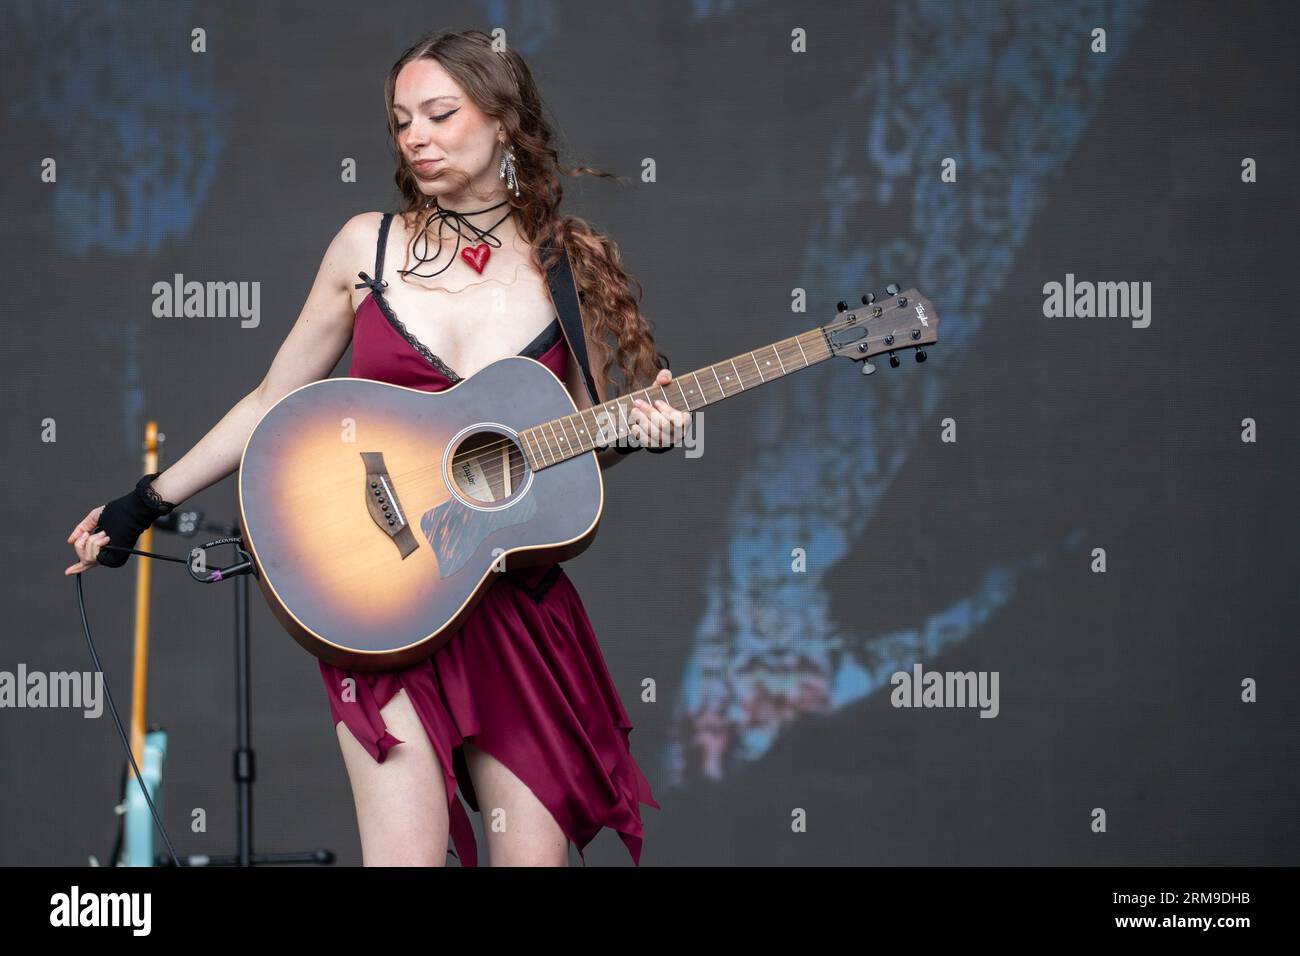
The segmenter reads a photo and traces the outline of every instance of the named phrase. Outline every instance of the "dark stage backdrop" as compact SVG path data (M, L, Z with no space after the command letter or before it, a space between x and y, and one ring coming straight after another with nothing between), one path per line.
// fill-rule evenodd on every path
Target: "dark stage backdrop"
M258 382L299 312L329 240L353 214L395 208L381 84L400 51L433 28L501 30L530 62L561 135L561 158L623 174L627 181L567 180L564 206L613 236L645 290L642 306L678 374L833 320L836 305L895 281L923 289L942 316L940 345L868 377L840 358L702 412L704 455L637 456L608 474L601 535L567 570L584 599L633 722L632 746L663 809L645 808L645 864L1297 864L1297 523L1296 8L1290 3L997 2L333 3L5 3L0 200L7 272L0 359L5 467L2 672L90 671L64 538L88 509L126 491L139 476L142 423L159 419L170 464ZM221 853L233 848L233 586L198 587L178 566L156 565L151 714L171 735L165 817L181 851ZM317 667L254 597L254 689L258 850L335 849L344 864L360 861L352 799ZM109 854L123 755L107 711L0 708L0 864L76 864ZM84 576L90 621L117 701L128 703L134 560ZM154 285L180 274L188 281L250 283L260 294L258 319L153 317ZM917 674L968 674L985 695L962 706L899 706ZM230 477L186 503L232 521L236 488ZM630 862L609 829L587 849L591 865ZM182 552L187 544L159 534L156 550Z

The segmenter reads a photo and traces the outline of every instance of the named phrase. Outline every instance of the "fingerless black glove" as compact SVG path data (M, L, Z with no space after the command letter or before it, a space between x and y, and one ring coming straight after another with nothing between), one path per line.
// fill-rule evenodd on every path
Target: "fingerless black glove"
M109 544L115 547L133 548L141 534L154 523L156 519L171 512L177 505L162 500L156 491L151 487L151 482L161 473L155 473L142 476L132 492L108 503L101 513L96 531L102 530L109 535ZM131 555L126 551L105 550L101 549L96 562L105 567L119 567L125 564Z

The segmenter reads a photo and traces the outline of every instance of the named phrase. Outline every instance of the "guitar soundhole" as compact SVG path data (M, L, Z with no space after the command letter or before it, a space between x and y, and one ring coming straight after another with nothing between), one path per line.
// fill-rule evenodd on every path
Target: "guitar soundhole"
M518 445L509 434L488 429L468 435L457 444L450 457L449 466L451 481L457 494L469 504L481 507L495 507L511 501L522 492L529 476L524 457Z

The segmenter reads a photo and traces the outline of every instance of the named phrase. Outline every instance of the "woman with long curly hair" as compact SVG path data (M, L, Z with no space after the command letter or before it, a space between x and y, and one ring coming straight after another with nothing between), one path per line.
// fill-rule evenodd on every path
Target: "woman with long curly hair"
M259 386L233 407L193 449L163 473L142 478L133 493L91 510L68 537L79 558L65 573L125 563L128 552L98 552L107 543L130 548L151 520L238 469L242 450L259 419L288 392L328 375L351 344L351 376L440 392L505 356L530 355L564 382L579 410L592 407L589 384L557 317L546 277L559 256L567 256L578 293L596 403L670 379L613 243L579 218L560 215L560 175L608 173L560 166L536 86L522 57L477 30L425 36L397 60L385 84L387 116L397 162L398 210L357 214L334 236L303 309ZM603 827L614 828L639 866L643 833L639 804L659 807L629 748L631 725L576 590L559 564L500 574L448 644L414 667L363 674L319 662L333 721L352 786L365 865L443 865L451 840L462 865L478 865L474 833L457 791L481 814L492 865L567 865L569 842L581 851ZM669 450L687 417L667 404L638 402L631 415L632 443L595 452L603 469L638 447Z

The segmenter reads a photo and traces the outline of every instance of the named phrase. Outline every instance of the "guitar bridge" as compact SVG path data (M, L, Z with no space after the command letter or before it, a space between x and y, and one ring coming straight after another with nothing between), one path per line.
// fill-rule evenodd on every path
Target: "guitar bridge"
M364 492L368 511L378 528L393 541L403 559L418 548L417 539L409 527L404 508L398 500L393 483L383 459L383 454L375 452L361 452L366 469Z

